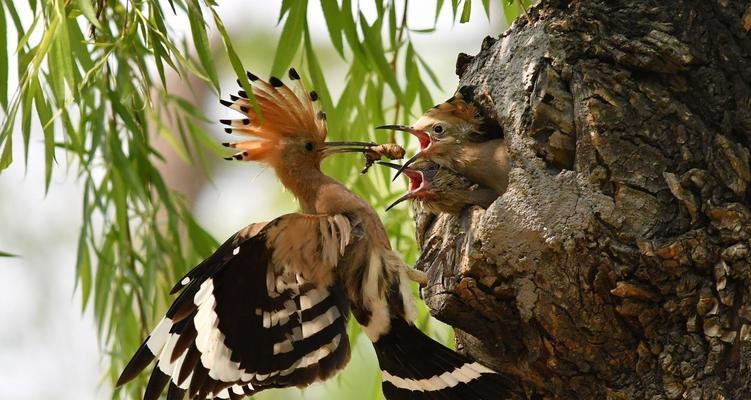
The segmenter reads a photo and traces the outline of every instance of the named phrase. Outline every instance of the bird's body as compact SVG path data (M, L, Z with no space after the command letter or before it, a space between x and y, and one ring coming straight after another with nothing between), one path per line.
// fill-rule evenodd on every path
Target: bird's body
M320 172L320 162L329 154L352 151L353 142L325 143L326 127L324 114L315 112L311 102L318 96L298 97L276 77L267 82L249 74L263 119L259 118L245 92L223 104L246 115L245 119L226 121L229 132L252 135L255 139L225 144L240 150L233 159L258 161L271 165L286 188L299 200L303 212L284 215L266 223L252 224L236 233L205 260L185 275L171 292L180 293L164 317L141 346L120 375L118 386L132 379L158 357L143 398L156 400L168 385L167 399L240 398L268 388L308 385L328 378L346 365L350 353L346 327L350 309L374 345L382 371L384 393L388 399L457 399L461 398L498 399L507 388L505 380L493 371L454 352L421 333L412 323L417 316L409 281L422 281L425 276L406 265L390 246L386 231L373 208L337 181ZM297 72L290 70L290 78L299 82Z
M429 110L411 126L395 125L388 125L379 128L394 129L409 132L418 138L420 145L420 151L404 164L405 168L418 159L428 159L440 165L451 169L477 183L501 193L507 189L510 165L507 145L498 126L480 114L476 106L465 100L465 96L460 91L453 97Z
M492 139L480 142L474 142L469 140L459 143L454 146L446 146L430 155L429 159L458 173L473 182L493 189L498 193L503 193L507 189L509 166L508 151L505 141L501 139Z
M499 195L495 190L474 183L469 179L446 167L441 166L431 161L419 161L403 170L410 180L410 188L408 192L389 206L390 208L402 201L410 199L417 210L424 211L435 214L442 213L458 214L467 206L476 205L486 209ZM381 164L398 170L402 166L381 161Z

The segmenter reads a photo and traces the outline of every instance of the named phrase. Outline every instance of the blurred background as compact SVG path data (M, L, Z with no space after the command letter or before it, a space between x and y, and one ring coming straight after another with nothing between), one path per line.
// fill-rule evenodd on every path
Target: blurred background
M65 157L57 157L48 192L43 184L45 172L44 143L40 125L33 122L27 160L24 164L24 147L13 147L15 162L0 174L0 250L17 256L0 258L0 399L102 399L111 397L113 390L105 371L109 368L108 348L98 337L91 306L82 313L81 287L77 282L75 268L79 233L83 219L81 201L83 191L81 179ZM290 195L282 191L272 172L249 164L223 162L214 154L208 154L208 175L190 161L186 162L167 145L157 142L165 157L160 170L170 185L184 194L197 221L215 238L221 241L248 223L269 219L298 208ZM435 2L411 1L407 21L414 48L432 68L440 84L428 88L436 102L451 96L458 83L454 70L457 53L477 54L484 36L498 36L507 25L500 2L491 2L490 19L479 5L471 10L472 15L468 23L460 23L451 12L440 13L436 21ZM263 77L269 74L281 31L279 3L266 1L225 0L216 8L245 66ZM330 382L313 386L305 390L270 391L256 397L263 399L321 399L380 398L378 367L371 347L361 335L353 351L352 361L344 372ZM348 67L331 46L322 10L316 1L308 6L308 24L332 97L337 98L344 88L344 80L336 78L347 74ZM173 89L194 100L211 120L230 117L230 112L220 107L214 92L198 89L188 90L174 77ZM235 90L235 75L230 66L216 61L223 93ZM366 18L375 18L376 8L369 0L357 4ZM208 124L206 129L217 143L227 140L219 126ZM451 332L437 324L431 324L433 334L446 343ZM8 28L7 52L14 55L18 39ZM19 18L28 25L33 18L32 10L18 6ZM221 53L224 49L217 37L208 36L213 51ZM10 70L8 88L18 87L18 73ZM189 24L176 24L170 28L189 36ZM353 156L345 162L363 163Z

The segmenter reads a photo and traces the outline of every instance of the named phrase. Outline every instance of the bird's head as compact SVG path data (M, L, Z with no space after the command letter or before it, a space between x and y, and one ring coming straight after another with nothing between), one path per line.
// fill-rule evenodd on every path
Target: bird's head
M314 91L306 92L298 74L294 69L290 69L289 74L290 79L298 84L300 96L277 78L273 77L267 82L248 72L248 77L253 87L253 95L257 103L257 111L247 93L242 90L231 96L231 101L221 100L222 104L245 115L241 119L221 120L226 126L225 132L251 137L249 140L223 143L224 146L237 149L237 153L226 160L255 161L272 166L281 178L298 175L314 169L318 170L323 159L332 154L347 152L363 152L375 143L353 142L326 142L327 131L326 114L317 108L318 94Z
M419 140L420 150L415 155L404 163L403 167L407 167L418 159L427 159L434 160L440 164L445 159L455 156L458 149L467 141L483 141L493 137L498 132L488 132L488 125L476 105L466 99L465 95L460 90L451 98L445 102L437 105L428 111L411 126L401 125L388 125L376 127L379 129L388 129L404 131L413 135Z
M412 166L402 169L401 165L388 162L379 162L378 164L383 165L398 171L401 170L410 180L408 192L396 200L387 207L386 212L398 204L406 200L429 200L435 196L435 192L431 183L439 168L437 164L427 161L414 163Z

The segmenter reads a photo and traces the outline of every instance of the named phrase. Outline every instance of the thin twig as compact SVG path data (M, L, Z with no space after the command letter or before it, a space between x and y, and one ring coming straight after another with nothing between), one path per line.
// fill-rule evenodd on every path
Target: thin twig
M532 24L533 22L529 14L528 13L526 6L524 4L523 0L518 0L519 5L520 5L525 16L529 23Z

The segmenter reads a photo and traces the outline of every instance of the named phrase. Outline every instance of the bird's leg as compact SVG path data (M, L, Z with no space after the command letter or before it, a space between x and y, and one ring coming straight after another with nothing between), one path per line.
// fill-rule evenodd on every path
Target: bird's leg
M408 278L414 282L424 286L428 283L428 279L427 274L423 271L418 270L408 266L404 265Z

